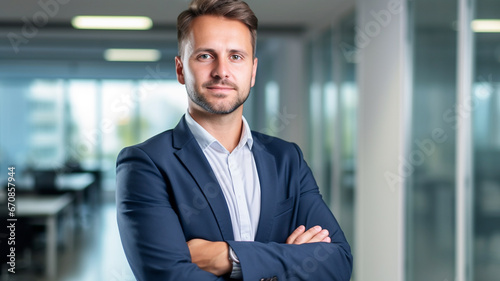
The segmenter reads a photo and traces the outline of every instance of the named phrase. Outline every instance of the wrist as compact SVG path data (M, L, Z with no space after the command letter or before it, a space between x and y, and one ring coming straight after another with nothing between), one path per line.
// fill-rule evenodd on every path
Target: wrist
M220 248L221 250L219 254L214 262L216 269L216 270L219 274L216 275L221 276L230 273L232 270L232 262L228 259L229 251L229 245L225 242L218 242L216 243L220 243Z

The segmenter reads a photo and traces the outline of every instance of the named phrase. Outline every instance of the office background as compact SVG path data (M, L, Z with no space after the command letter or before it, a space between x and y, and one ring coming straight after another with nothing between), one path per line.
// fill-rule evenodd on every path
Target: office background
M274 1L247 1L261 20L256 53L259 60L257 82L245 107L245 115L253 129L299 143L312 169L325 200L334 212L352 246L355 259L353 280L435 280L440 281L497 280L500 275L500 102L500 2L495 0L334 0ZM175 125L187 108L187 96L175 79L174 58L177 52L175 18L187 6L188 0L149 1L3 0L0 10L0 185L8 187L8 166L16 166L17 198L58 198L65 193L70 193L70 202L54 217L57 227L53 233L45 221L30 217L22 218L24 227L17 230L19 245L16 255L16 280L134 280L122 251L114 218L115 160L120 148L140 142ZM77 15L134 15L151 17L153 24L151 29L139 31L121 30L76 30L70 22ZM157 50L155 61L118 62L106 60L104 53L113 48ZM61 179L84 183L80 190L50 190L63 184ZM50 239L55 239L56 265L52 273L49 268ZM8 280L8 266L2 257L2 280ZM4 229L0 234L2 251L9 233ZM8 197L4 191L0 196L5 203ZM7 210L0 213L4 222Z

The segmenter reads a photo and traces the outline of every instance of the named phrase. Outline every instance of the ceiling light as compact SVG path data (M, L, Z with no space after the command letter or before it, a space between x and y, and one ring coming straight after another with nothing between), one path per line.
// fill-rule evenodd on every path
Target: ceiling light
M119 61L140 62L152 62L160 60L161 56L161 51L154 49L107 49L104 53L104 58L108 61Z
M97 29L120 30L146 30L151 28L153 24L151 19L147 17L137 16L77 16L72 19L72 24L74 28L79 29Z
M489 33L495 33L500 32L500 20L492 19L483 19L479 20L473 20L471 24L472 29L474 32Z

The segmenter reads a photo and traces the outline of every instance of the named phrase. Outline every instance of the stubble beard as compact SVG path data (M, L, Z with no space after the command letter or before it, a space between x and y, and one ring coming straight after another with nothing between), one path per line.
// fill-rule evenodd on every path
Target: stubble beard
M193 102L208 112L212 114L224 115L229 114L233 112L241 106L247 100L249 96L249 92L244 96L240 96L238 88L234 87L238 95L235 101L230 105L228 107L223 105L219 106L211 103L206 99L204 95L200 94L195 88L191 86L187 86L186 88L188 95L192 102ZM223 82L218 84L224 84ZM218 95L215 96L218 97ZM217 83L212 83L215 84Z

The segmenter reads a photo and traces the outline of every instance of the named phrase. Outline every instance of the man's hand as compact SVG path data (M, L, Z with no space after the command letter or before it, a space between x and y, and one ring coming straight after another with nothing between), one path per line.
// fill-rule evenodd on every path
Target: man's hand
M229 249L229 245L225 242L214 242L202 239L193 239L187 242L187 243L191 256L192 262L202 269L213 274L217 276L221 276L225 274L230 273L232 269L232 264L229 259L228 253Z
M305 226L301 225L286 239L286 244L295 244L297 245L307 243L323 242L330 243L332 238L329 237L329 233L327 229L323 229L319 226L315 226L306 231Z

